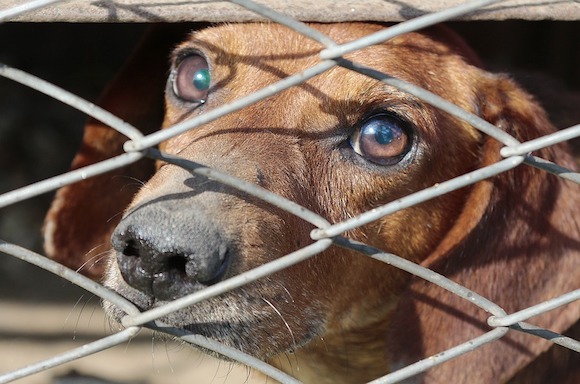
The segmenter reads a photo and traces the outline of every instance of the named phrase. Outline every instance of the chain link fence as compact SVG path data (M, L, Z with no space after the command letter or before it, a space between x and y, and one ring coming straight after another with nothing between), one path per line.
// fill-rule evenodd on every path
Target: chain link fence
M523 143L491 124L436 95L415 85L342 59L344 54L386 41L399 35L476 12L501 1L473 1L419 16L369 36L341 45L335 43L328 37L287 15L251 1L237 0L231 2L272 21L285 25L323 45L319 63L303 72L294 74L255 93L163 130L147 135L108 112L51 83L15 68L0 63L0 75L46 94L108 125L128 138L122 155L14 190L0 195L0 208L5 207L135 162L145 157L169 162L237 189L293 214L316 227L312 234L313 244L290 254L157 308L142 312L127 300L101 285L26 248L0 240L0 252L40 267L121 308L127 315L123 320L124 330L14 371L0 373L0 383L11 382L130 341L144 326L168 333L184 341L216 352L255 369L280 382L293 384L297 380L252 356L199 335L189 334L185 331L152 322L173 312L243 286L313 257L333 245L346 247L405 271L449 291L491 314L488 324L492 329L476 338L377 379L372 383L394 383L414 376L431 368L500 339L509 332L527 332L533 337L544 337L561 346L580 352L580 342L526 323L527 319L580 300L580 289L565 294L515 313L507 313L495 303L435 272L402 258L341 236L347 232L399 211L518 167L532 166L579 184L580 174L530 155L535 150L580 137L580 125L574 125L549 135ZM429 104L467 122L480 131L504 144L501 154L504 160L409 195L340 223L331 224L324 218L278 195L214 169L202 167L185 159L163 153L154 147L164 141L295 86L336 66L341 66L364 74L417 97ZM29 12L57 2L47 0L26 2L0 10L0 21L16 20Z

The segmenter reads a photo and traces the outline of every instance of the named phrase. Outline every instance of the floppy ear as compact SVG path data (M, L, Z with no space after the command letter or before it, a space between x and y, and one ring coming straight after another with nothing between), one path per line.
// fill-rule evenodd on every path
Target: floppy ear
M515 169L473 186L461 214L453 228L432 255L424 261L424 266L435 270L491 300L509 313L520 310L578 288L580 277L580 218L578 214L579 187L540 170L522 164ZM395 341L388 353L395 366L405 365L446 350L491 330L485 321L491 315L455 295L415 277L394 311L391 339ZM561 375L573 370L566 368L566 358L550 362L551 355L544 358L541 364L530 363L551 347L551 343L537 337L513 331L500 340L430 370L423 379L427 382L436 377L439 382L505 382L528 365L527 374L541 382L559 382L555 372L547 372L548 366L559 367ZM550 133L553 129L544 112L533 99L505 77L482 74L478 89L478 106L484 119L503 129L522 142ZM579 319L580 306L576 303L533 318L530 323L563 333ZM565 144L537 151L536 155L569 168L576 168ZM487 137L482 144L481 167L500 160L501 143ZM575 353L555 345L564 354Z
M105 268L104 256L110 247L110 236L121 217L123 210L130 202L135 192L153 173L154 165L152 161L142 160L133 164L62 188L58 190L46 217L43 229L46 253L53 259L92 278L101 278ZM172 48L192 26L171 25L154 27L149 30L128 62L102 96L99 105L146 133L159 129L163 118L163 97L168 67L168 57ZM85 127L83 141L72 163L73 169L96 163L122 153L122 147L127 138L99 121L90 119Z

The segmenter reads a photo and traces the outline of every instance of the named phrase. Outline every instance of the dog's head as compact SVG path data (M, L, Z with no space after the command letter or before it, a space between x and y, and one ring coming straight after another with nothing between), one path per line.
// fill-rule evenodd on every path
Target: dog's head
M406 93L353 71L336 67L301 84L162 143L160 150L219 170L288 198L334 223L341 221L498 160L500 145L467 124ZM112 250L107 253L105 284L146 310L212 285L311 244L312 225L236 189L168 163L158 162L149 181L142 165L116 172L133 174L145 182L133 198L131 190L105 186L108 175L60 190L46 223L49 252L69 259L82 249L67 243L82 231L82 248L88 270L101 275L103 262L92 267L88 251L112 235ZM333 247L318 256L253 283L165 317L162 321L218 340L265 359L302 347L315 353L342 356L357 354L350 347L361 344L384 360L398 344L385 336L398 319L393 314L409 284L409 275L380 262L339 247ZM471 288L491 294L518 283L505 272L493 289L483 288L485 276L473 277L478 267L511 262L535 264L533 246L513 237L512 225L542 231L534 241L553 243L546 237L569 229L570 216L556 224L569 197L556 180L534 170L518 171L437 198L393 214L346 234L351 238L452 274ZM197 30L174 50L166 86L164 127L169 127L250 94L281 79L316 65L321 46L305 37L274 24L232 24ZM478 69L474 56L459 40L438 29L422 33L411 33L350 54L345 58L418 85L499 126L522 141L542 135L551 129L540 108L508 79ZM100 137L103 127L96 123L88 125L84 150L76 157L76 167L96 160L88 154L98 152L101 159L118 151L124 139L110 132L107 147ZM110 204L100 212L103 224L71 226L72 211L105 190ZM381 30L379 24L322 24L315 27L340 43ZM537 293L527 286L525 303L499 303L510 308L550 296L548 290ZM146 53L139 53L125 71L133 73L148 65ZM547 207L544 216L521 223L524 204L533 211ZM546 275L545 282L560 292L568 286L563 279ZM512 254L496 259L504 243L501 232L513 243ZM134 83L151 81L151 89L164 72L161 68L155 78L131 76ZM382 363L379 368L365 367L370 378L390 369ZM146 106L137 105L136 123L147 119ZM541 154L552 160L569 161L547 149ZM117 319L125 315L111 304L105 307ZM565 254L552 262L561 266L571 261ZM133 92L131 103L140 104L142 95ZM561 242L557 252L569 251L569 242ZM500 212L511 204L514 213ZM560 327L571 323L569 315ZM63 234L65 220L69 233Z

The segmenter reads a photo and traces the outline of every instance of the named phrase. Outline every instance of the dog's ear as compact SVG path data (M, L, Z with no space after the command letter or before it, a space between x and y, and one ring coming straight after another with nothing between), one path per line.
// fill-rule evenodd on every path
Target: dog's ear
M526 308L578 288L580 277L580 219L577 208L580 192L578 186L530 166L523 165L472 187L462 212L453 228L432 255L424 261L424 266L437 271L492 301L510 313ZM491 329L485 322L490 315L466 300L416 278L399 302L399 306L393 313L393 344L389 354L397 365L411 363L421 358L435 354L476 337ZM551 343L537 337L513 331L492 346L481 348L426 372L426 382L432 375L442 382L504 382L549 348ZM478 95L477 105L483 118L504 130L522 142L548 134L554 130L540 106L508 78L483 74L476 87ZM564 332L577 321L580 306L575 303L533 318L529 322L556 332ZM573 169L575 165L566 145L559 145L537 151L535 155ZM481 167L500 161L501 143L485 137L481 147ZM549 363L535 368L540 376ZM566 365L564 360L552 366ZM545 382L555 379L546 377Z
M152 161L142 160L131 165L62 188L58 190L46 217L43 229L46 253L53 259L92 278L101 278L105 267L104 256L110 248L110 236L121 217L124 209L130 202L134 193L152 174L154 165ZM171 49L192 26L171 25L152 27L146 34L129 60L101 97L99 105L145 133L149 133L160 128L163 116L164 92L166 78L168 71L168 60ZM98 121L90 119L85 127L83 141L72 163L73 170L123 153L122 145L128 138Z

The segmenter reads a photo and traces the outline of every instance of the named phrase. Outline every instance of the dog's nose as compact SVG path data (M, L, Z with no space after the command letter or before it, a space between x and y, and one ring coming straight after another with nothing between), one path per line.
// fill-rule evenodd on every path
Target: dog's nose
M131 286L160 300L171 300L183 296L220 281L227 269L228 253L228 244L218 229L206 215L200 212L183 209L183 205L175 201L163 201L137 208L124 218L117 227L112 236L112 245L117 254L117 260L120 271L125 281Z

